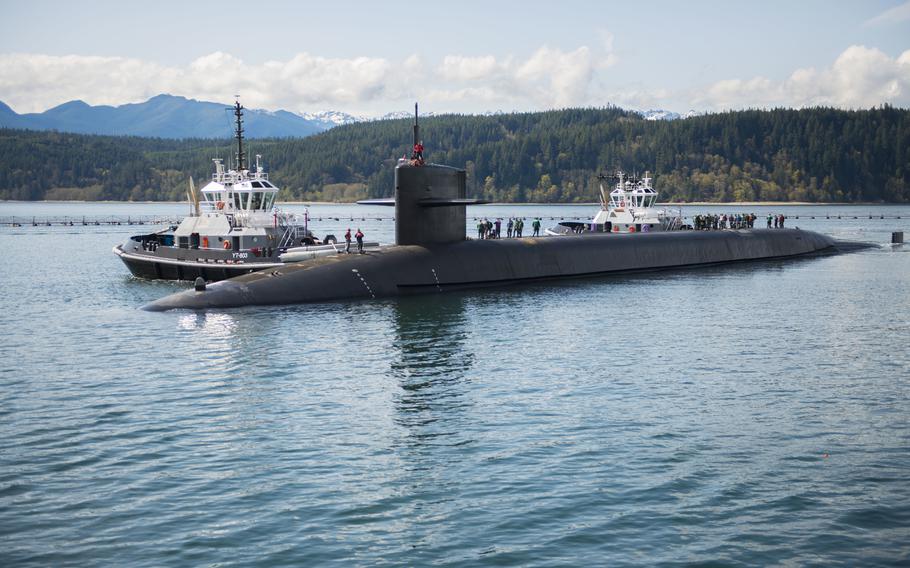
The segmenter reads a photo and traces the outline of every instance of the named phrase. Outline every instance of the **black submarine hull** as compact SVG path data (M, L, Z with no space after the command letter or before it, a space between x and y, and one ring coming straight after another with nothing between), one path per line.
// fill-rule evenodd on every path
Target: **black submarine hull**
M447 244L399 245L384 248L361 255L338 255L289 264L280 268L252 273L209 285L205 291L190 290L162 298L144 307L149 310L228 308L249 305L296 304L351 299L370 299L568 278L586 277L636 271L658 270L800 256L834 249L835 241L825 235L797 229L754 230L688 231L624 234L597 234L514 239L467 241Z

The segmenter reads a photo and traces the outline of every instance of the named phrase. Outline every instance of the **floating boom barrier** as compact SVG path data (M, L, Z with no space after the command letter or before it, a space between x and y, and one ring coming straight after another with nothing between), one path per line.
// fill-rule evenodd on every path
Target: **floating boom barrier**
M155 216L151 215L129 216L107 216L14 216L0 217L0 226L13 227L87 226L157 225L163 226L177 225L184 216ZM902 215L891 215L867 213L861 214L835 214L818 213L809 215L784 215L787 220L809 219L816 220L881 220L902 219ZM340 222L395 221L395 217L383 216L347 215L345 216L309 216L309 222ZM591 219L566 216L502 216L489 215L468 217L475 222L485 219L519 218L525 221L537 218L543 221L562 221L587 222ZM682 215L685 220L692 220L700 213ZM755 220L756 225L764 221L766 216L758 215Z

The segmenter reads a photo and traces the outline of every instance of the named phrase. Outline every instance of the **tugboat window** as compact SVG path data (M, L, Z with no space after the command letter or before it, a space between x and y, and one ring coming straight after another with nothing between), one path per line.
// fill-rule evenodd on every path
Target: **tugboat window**
M250 210L259 210L262 205L262 192L255 192L252 194L251 205Z
M233 194L236 209L242 209L243 207L241 198L241 194L239 192Z

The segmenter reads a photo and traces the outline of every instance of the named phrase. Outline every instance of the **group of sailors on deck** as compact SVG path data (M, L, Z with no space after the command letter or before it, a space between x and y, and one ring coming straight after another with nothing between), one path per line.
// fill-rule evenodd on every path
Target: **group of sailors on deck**
M501 238L501 233L504 223L500 217L493 221L483 217L477 224L477 239L496 239ZM524 220L517 217L515 218L509 218L507 223L505 223L507 235L507 238L523 238ZM535 218L532 222L533 236L539 236L541 224L540 218Z
M767 228L772 228L772 221L774 228L784 228L784 225L786 217L782 214L777 215L769 214L767 218Z
M743 229L752 228L756 219L756 215L751 214L722 214L718 215L712 214L700 214L695 216L693 220L694 225L693 229L700 230Z
M697 230L742 229L753 228L757 218L755 214L700 214L695 216L693 220L693 228ZM786 217L782 214L768 214L767 219L767 228L784 228Z

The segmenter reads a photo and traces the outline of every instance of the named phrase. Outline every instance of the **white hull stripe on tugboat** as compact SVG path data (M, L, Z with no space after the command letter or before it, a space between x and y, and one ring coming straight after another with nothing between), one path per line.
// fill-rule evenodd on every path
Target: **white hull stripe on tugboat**
M184 260L142 255L136 255L123 251L118 244L117 246L113 247L113 252L120 257L149 264L153 264L157 263L178 266L194 268L204 268L208 267L229 268L236 267L242 269L252 268L257 270L271 268L275 268L285 266L285 263L279 262L245 262L241 260L231 262L227 262L219 259L210 261L200 262L196 260Z

